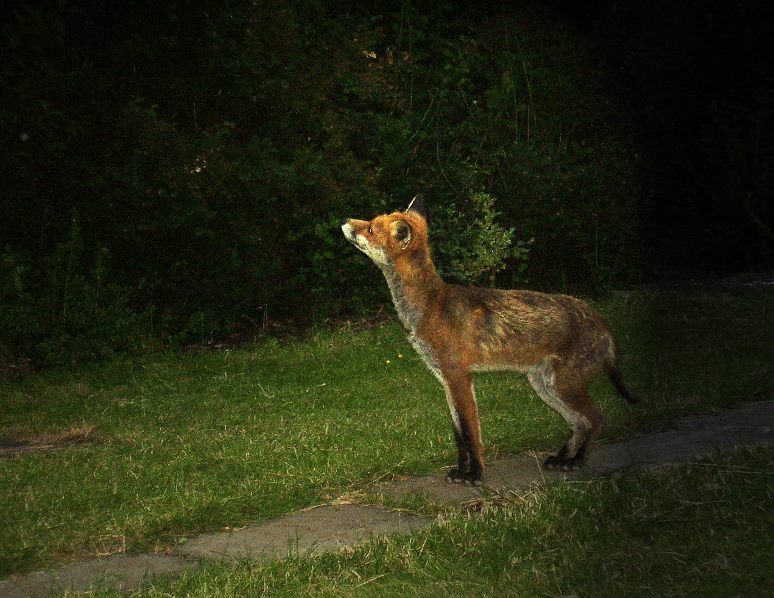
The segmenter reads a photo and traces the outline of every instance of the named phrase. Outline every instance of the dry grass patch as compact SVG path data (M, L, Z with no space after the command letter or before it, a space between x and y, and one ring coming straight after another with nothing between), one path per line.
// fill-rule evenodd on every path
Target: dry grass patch
M46 433L25 437L8 436L0 437L0 457L12 457L30 452L57 449L80 445L92 444L96 441L95 426L91 425L87 425L52 433Z

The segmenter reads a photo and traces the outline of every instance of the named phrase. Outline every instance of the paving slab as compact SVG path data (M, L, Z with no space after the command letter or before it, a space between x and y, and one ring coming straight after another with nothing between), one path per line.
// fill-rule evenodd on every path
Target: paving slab
M503 491L527 489L534 484L577 479L579 472L544 471L541 466L543 458L516 455L502 457L486 466L483 486L470 486L462 484L452 484L445 481L446 471L436 472L427 476L416 478L399 478L377 484L370 489L371 493L399 501L413 495L420 496L424 499L439 505L461 506Z
M399 501L410 496L419 496L426 500L438 504L448 504L459 505L487 496L487 490L482 486L468 486L460 484L450 484L445 481L446 470L419 477L398 476L390 481L378 483L368 489L369 493Z
M551 482L568 481L576 480L585 474L581 471L572 471L568 472L543 470L542 465L549 453L547 453L530 457L517 455L504 457L491 464L486 473L485 485L492 491L498 492L526 490L537 484L544 485Z
M702 428L707 428L719 430L755 431L763 433L768 433L774 430L774 401L762 401L760 402L748 403L732 409L722 409L712 413L685 417L677 421L676 425L679 429Z
M765 444L774 444L774 401L746 404L736 409L723 409L714 413L685 417L675 423L676 429L642 435L620 442L598 446L590 455L585 473L589 475L604 475L631 468L639 469L657 466L689 463L703 457L731 452L741 447Z
M175 555L153 554L137 554L133 555L118 555L90 560L61 567L34 572L6 580L0 582L0 598L34 598L46 596L53 592L62 592L66 590L81 592L94 588L109 588L121 591L127 591L141 586L152 577L166 575L174 576L198 566L198 561Z
M710 455L728 453L740 447L774 443L774 434L759 432L703 429L669 431L632 439L625 442L599 447L590 455L586 474L591 476L598 475L606 475L622 470L634 468L639 469L667 465L685 464Z
M339 504L322 506L290 514L275 520L237 530L220 533L203 535L192 539L177 548L177 552L185 556L220 560L281 558L291 554L304 555L317 552L332 551L355 546L376 536L395 533L408 533L430 525L431 519L416 514L382 508L374 505Z

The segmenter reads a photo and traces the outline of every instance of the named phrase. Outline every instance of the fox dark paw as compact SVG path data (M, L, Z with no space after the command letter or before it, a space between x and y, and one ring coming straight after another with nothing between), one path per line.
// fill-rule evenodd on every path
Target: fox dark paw
M559 455L555 455L547 458L543 465L543 469L554 471L575 471L581 468L584 461L582 457L577 457L570 458Z
M584 464L587 451L587 447L584 443L577 451L574 457L567 457L568 448L565 444L557 454L547 458L543 465L543 469L558 471L575 471L581 468Z
M457 467L449 471L446 477L446 481L450 483L459 483L471 486L477 486L482 484L482 477L480 473L466 472L461 472Z

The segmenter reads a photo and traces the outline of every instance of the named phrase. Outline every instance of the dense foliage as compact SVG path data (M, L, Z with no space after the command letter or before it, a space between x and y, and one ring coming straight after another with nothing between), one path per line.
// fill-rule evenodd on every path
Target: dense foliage
M620 107L598 60L568 23L541 6L470 8L464 3L267 1L102 3L91 0L60 0L54 3L20 3L6 15L0 69L0 167L4 188L0 226L0 359L7 362L26 357L41 361L89 359L137 345L145 337L174 343L205 342L267 328L279 320L303 326L322 318L364 313L386 298L377 270L342 241L338 225L342 216L366 217L402 206L419 190L428 195L434 245L440 268L448 278L469 283L590 290L641 277L638 240L642 190L631 119Z

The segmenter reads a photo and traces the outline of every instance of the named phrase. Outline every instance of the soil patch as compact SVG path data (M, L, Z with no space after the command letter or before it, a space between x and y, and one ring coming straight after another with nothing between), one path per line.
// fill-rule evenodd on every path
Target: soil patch
M36 451L50 450L89 444L93 444L97 439L94 426L84 426L60 432L40 435L26 438L16 438L0 437L0 457L12 457Z

